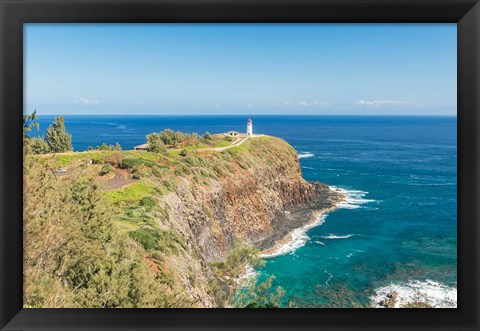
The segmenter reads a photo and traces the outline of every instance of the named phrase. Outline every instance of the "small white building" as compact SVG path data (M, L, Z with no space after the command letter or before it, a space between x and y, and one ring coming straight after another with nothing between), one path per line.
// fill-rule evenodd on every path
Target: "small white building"
M240 134L236 131L229 131L223 134L226 136L233 137L238 137Z
M144 143L146 144L139 145L134 147L134 150L144 150L144 151L148 150L148 143Z
M251 119L248 119L247 124L247 135L249 136L253 135L253 123Z

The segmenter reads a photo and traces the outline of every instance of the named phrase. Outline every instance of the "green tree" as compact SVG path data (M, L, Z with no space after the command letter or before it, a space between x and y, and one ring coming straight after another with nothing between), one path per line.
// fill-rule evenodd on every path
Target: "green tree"
M52 124L47 128L46 133L46 140L48 144L50 151L54 153L58 153L70 151L72 150L71 135L66 130L64 122L64 116L60 116L55 118Z
M252 277L254 279L246 280L236 289L237 291L230 300L231 305L238 308L280 308L281 301L285 294L285 290L279 286L272 291L272 283L276 277L271 276L262 282L258 282L258 277Z
M164 143L161 139L159 134L157 133L153 133L146 136L148 145L147 149L149 152L153 152L160 153L166 152L166 148Z
M205 132L205 133L203 137L208 140L212 140L213 137L212 136L209 132Z
M100 150L107 151L111 149L110 146L105 143L104 144L103 142L101 146L97 146L96 149L96 150Z
M32 154L44 154L49 152L49 146L48 144L43 137L35 137L29 139L30 147Z
M24 286L24 305L29 307L62 308L74 307L103 308L123 307L127 308L172 307L190 307L192 302L160 278L145 261L145 250L134 242L128 235L117 227L114 209L93 178L78 174L70 176L56 176L54 172L55 166L53 160L47 159L42 162L30 157L25 160L24 171L24 211L23 226L24 262L23 266Z
M165 145L171 145L175 143L176 141L175 137L175 133L173 130L169 129L165 129L165 130L159 133L161 139Z
M23 116L23 131L24 137L28 137L28 135L27 133L31 131L34 127L38 129L37 130L39 129L39 123L34 121L37 119L36 110L32 113L33 114Z
M36 109L32 114L23 116L23 146L24 156L25 156L32 153L31 144L31 140L28 134L34 127L38 130L39 126L38 122L35 121L37 117L36 114Z

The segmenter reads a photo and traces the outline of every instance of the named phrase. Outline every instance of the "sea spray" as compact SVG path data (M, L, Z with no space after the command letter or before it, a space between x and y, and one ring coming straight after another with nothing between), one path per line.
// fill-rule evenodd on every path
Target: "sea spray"
M303 153L299 153L298 156L299 159L312 157L315 155L309 152L305 152Z
M326 239L345 239L350 238L354 236L355 236L355 234L339 235L329 234L325 236L321 236L321 238Z
M345 196L345 200L341 202L338 206L339 209L355 209L360 208L363 204L375 202L380 202L372 199L363 199L369 193L361 190L350 190L334 186L330 186L330 189L341 193Z
M372 306L376 308L383 308L380 302L386 299L390 293L395 292L398 294L397 301L394 308L400 308L410 303L423 303L435 308L457 308L457 289L435 281L429 280L424 281L412 280L406 283L395 283L375 289L375 295L371 296Z
M266 258L270 258L279 256L294 252L299 248L304 246L310 239L306 232L313 228L319 226L324 223L327 216L325 211L316 217L315 221L308 223L302 227L294 230L282 241L272 249L267 250L259 257ZM335 208L352 209L360 208L360 205L372 202L376 202L376 200L364 199L368 192L357 190L349 190L332 186L330 186L330 189L341 193L346 198L337 204ZM323 238L328 239L342 239L354 236L354 234L350 234L343 236L338 236L332 235Z
M269 258L284 255L293 252L304 245L310 239L306 233L309 229L320 225L324 223L327 216L326 214L322 214L317 216L315 221L311 222L300 228L293 230L290 234L288 240L277 247L271 252L261 254L260 257L265 258Z

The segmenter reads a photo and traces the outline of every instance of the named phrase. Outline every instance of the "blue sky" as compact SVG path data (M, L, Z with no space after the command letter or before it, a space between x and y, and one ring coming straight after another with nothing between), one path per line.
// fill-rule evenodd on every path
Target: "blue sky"
M277 114L456 115L456 81L457 52L456 24L25 24L25 112L36 110L41 114Z

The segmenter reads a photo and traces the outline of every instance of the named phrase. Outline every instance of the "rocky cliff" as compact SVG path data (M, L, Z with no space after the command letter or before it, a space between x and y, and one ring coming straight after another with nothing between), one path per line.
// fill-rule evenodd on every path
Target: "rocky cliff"
M282 240L293 230L308 223L316 211L332 208L342 197L324 184L309 182L303 179L297 153L287 142L274 137L263 136L250 138L230 146L211 149L192 147L171 148L160 152L134 151L98 151L44 155L32 158L32 166L27 175L29 182L46 191L32 190L25 193L25 202L32 202L26 228L30 229L46 221L55 223L65 247L70 247L63 230L74 223L91 224L92 230L79 226L74 228L80 231L75 240L86 249L93 243L91 231L95 234L95 245L101 247L112 246L101 240L115 240L116 250L94 251L100 256L65 269L63 274L58 273L57 261L65 256L59 251L49 258L51 269L39 265L36 261L45 261L41 249L28 267L48 276L44 284L55 281L61 289L50 299L35 299L40 285L34 278L26 275L32 285L27 295L29 304L33 306L50 307L89 306L79 302L78 295L74 294L71 299L58 302L57 298L81 285L87 295L97 299L101 294L108 298L110 292L103 289L94 278L101 274L101 283L111 288L115 283L123 296L116 301L99 299L97 306L122 307L166 306L171 307L216 307L225 304L228 283L242 271L242 257L229 260L233 256L243 256L235 250L239 242L246 248L267 249ZM37 227L26 239L26 251L39 244L47 244L48 234L55 226ZM110 272L112 264L134 290L117 283L119 278ZM45 217L34 212L38 207L34 201L47 201ZM156 281L162 289L162 298L156 298ZM80 209L86 213L85 218L69 211ZM40 182L38 173L44 173L48 185ZM65 196L71 197L71 208L65 208ZM122 269L140 270L130 277ZM85 252L71 258L84 259ZM53 211L59 215L54 219L48 217ZM70 275L71 267L75 269L75 278ZM59 174L58 167L67 169ZM119 258L123 263L110 262ZM56 198L43 199L51 195Z
M276 239L282 238L293 229L299 227L309 220L313 211L333 206L339 197L337 193L333 192L324 184L303 180L296 151L282 139L270 137L251 139L246 143L244 149L231 154L231 171L216 179L211 179L194 191L190 181L184 178L178 178L176 190L165 196L162 201L169 206L171 219L185 225L183 234L188 238L188 242L201 248L205 259L211 261L224 258L228 253L236 238L249 245L263 249L272 245Z
M242 145L220 153L212 152L187 157L182 161L188 164L188 158L208 160L207 166L220 167L227 164L226 170L218 170L216 176L209 176L203 171L202 181L197 179L196 174L202 174L205 164L190 162L188 175L176 177L174 190L160 198L160 206L169 212L169 226L173 226L186 240L191 251L196 251L198 259L192 260L187 259L182 263L177 260L176 266L188 266L195 269L196 277L201 281L194 287L187 279L183 280L188 291L206 306L215 306L207 290L197 285L208 281L207 263L224 259L230 253L235 241L239 240L246 245L262 249L270 247L283 238L293 229L300 227L309 221L314 211L333 207L341 198L339 194L330 190L328 186L320 183L306 181L302 176L297 153L290 145L281 139L269 137L251 139ZM179 273L186 274L185 269Z

